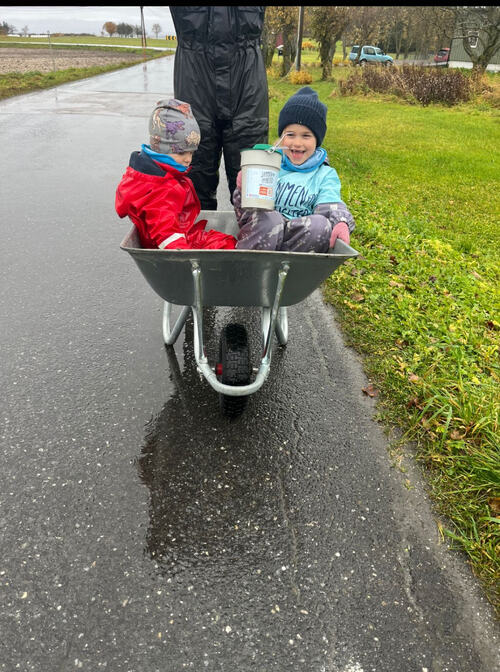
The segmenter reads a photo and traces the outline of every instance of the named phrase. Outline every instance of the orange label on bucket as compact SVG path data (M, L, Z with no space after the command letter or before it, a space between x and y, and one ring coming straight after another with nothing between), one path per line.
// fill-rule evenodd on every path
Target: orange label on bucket
M259 195L264 196L272 196L272 189L267 187L261 186L259 188Z

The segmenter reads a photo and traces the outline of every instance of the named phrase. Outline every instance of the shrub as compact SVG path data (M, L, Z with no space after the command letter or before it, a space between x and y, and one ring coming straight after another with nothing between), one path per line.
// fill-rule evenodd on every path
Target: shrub
M266 69L267 77L273 79L279 79L280 77L280 70L279 66L275 65L272 66Z
M292 71L289 76L289 81L293 84L310 84L313 80L312 75L308 71L304 70L298 71Z
M400 67L386 67L368 66L351 74L348 79L340 88L342 94L346 95L371 91L382 93L391 93L408 100L415 99L420 103L425 106L431 103L441 103L452 105L469 100L472 94L472 80L457 70L445 70L404 65Z
M363 71L355 70L351 75L350 73L346 80L341 80L338 82L340 93L343 95L350 95L363 94L368 93L369 90L363 78Z
M317 48L315 44L309 41L306 41L302 42L302 50L308 50L313 51L311 50L316 50Z

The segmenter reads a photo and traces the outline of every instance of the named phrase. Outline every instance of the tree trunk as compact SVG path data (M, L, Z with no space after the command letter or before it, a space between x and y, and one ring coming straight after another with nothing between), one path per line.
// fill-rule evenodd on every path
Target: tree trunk
M280 76L286 76L289 72L295 60L296 52L295 32L290 33L283 30L283 55L280 72Z
M291 68L293 62L293 58L291 54L291 42L287 33L283 30L283 48L282 52L283 54L281 63L280 74L283 77L287 75Z
M264 23L263 29L261 35L261 48L264 62L266 69L271 67L275 48L273 40L274 40L273 36L269 34L266 24Z
M396 34L395 39L396 56L395 54L396 60L398 60L401 52L401 50L402 32L400 31Z
M332 69L332 57L331 59L332 50L335 51L335 42L332 46L332 41L330 37L326 38L320 43L319 48L320 61L322 69L322 80L327 80L331 77Z

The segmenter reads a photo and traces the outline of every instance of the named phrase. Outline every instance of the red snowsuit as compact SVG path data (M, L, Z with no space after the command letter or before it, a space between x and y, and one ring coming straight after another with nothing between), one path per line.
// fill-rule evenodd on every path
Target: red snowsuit
M205 231L206 220L195 221L200 212L200 203L191 180L182 172L167 164L157 162L143 152L132 152L129 164L116 190L115 207L117 214L122 218L128 215L137 228L141 244L145 248L180 249L234 249L236 241L235 237L213 230Z

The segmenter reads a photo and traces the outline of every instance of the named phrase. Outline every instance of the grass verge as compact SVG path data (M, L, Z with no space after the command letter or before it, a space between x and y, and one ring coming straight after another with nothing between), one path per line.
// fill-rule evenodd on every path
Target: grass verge
M88 35L79 36L61 35L51 35L50 42L58 48L62 47L62 43L86 44L93 45L97 44L103 47L108 46L112 48L118 45L126 47L133 46L142 47L142 43L141 38L134 37L130 38L111 37ZM13 47L17 47L23 44L37 48L42 44L48 44L48 38L35 38L11 36L0 36L0 45L4 45ZM158 39L147 37L147 45L151 47L160 47L175 48L177 43L175 40Z
M351 243L361 256L338 269L324 285L324 298L335 307L348 344L364 355L364 365L378 399L378 418L387 425L403 428L405 442L412 442L425 469L436 509L447 518L437 524L443 537L465 551L491 602L500 614L500 468L499 425L500 259L498 157L492 149L499 146L498 111L481 99L454 107L409 105L385 94L340 97L337 81L319 82L320 71L312 68L313 85L328 108L328 128L323 145L342 180L342 195L358 222ZM271 139L275 136L279 111L288 97L300 87L269 77ZM346 77L345 68L334 72L333 78ZM393 447L396 461L402 442Z

